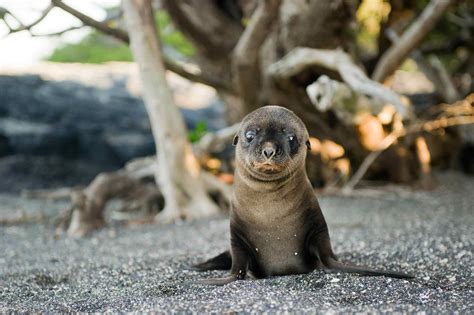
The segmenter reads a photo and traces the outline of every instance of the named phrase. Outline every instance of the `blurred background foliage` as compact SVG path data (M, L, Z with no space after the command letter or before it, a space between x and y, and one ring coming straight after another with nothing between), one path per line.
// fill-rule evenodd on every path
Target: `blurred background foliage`
M97 64L113 61L132 61L132 56L128 46L112 38L94 30L78 43L65 44L55 50L47 59L54 62L87 63ZM387 0L363 0L356 13L357 23L354 29L359 52L363 57L377 54L379 37L381 30L381 25L388 22L390 13L393 9ZM160 36L165 48L165 53L169 54L178 59L185 59L191 57L195 54L195 48L171 22L170 17L165 10L158 10L155 15L157 25L160 32ZM450 21L449 17L441 20L435 30L431 32L425 42L425 46L439 46L445 44L449 40L457 36L462 31L461 27ZM408 21L417 16L429 2L429 0L421 0L419 1L410 1L411 5L406 8L394 18L398 21L404 18ZM439 56L449 71L459 67L459 61L465 52L461 51L447 52ZM401 68L406 71L416 71L416 64L408 59ZM468 0L460 4L456 13L468 10ZM109 12L117 11L117 8L110 8Z
M94 30L78 43L63 45L55 50L47 59L54 62L83 63L90 63L95 64L113 61L132 61L132 55L128 45ZM160 37L166 49L165 53L173 54L175 58L181 59L190 57L194 55L195 50L191 43L171 24L169 15L163 10L158 10L155 14L156 23L160 32Z
M199 121L194 129L189 130L188 133L188 138L190 142L195 143L199 141L209 130L208 131L207 125L205 121Z

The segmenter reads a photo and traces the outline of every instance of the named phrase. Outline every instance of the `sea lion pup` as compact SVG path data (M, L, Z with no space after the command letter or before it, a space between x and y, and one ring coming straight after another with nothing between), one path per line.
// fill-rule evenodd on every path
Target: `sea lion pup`
M339 262L332 249L327 225L305 170L305 162L307 151L310 147L308 132L304 124L291 110L278 106L265 106L251 113L244 118L233 142L236 147L236 162L234 192L231 204L230 232L231 236L231 250L223 253L203 263L193 266L198 270L230 270L230 277L202 280L203 283L221 285L237 280L245 279L248 271L256 278L262 278L270 276L306 273L318 268L330 271L338 271L373 276L385 276L397 278L412 278L412 276L398 272L384 271Z

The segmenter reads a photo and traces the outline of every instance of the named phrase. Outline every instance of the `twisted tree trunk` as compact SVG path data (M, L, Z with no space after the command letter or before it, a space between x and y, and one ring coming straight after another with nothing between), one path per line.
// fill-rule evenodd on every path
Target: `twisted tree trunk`
M218 213L218 207L210 198L207 193L201 177L201 171L187 138L187 131L182 117L174 102L165 78L165 70L150 0L123 0L123 10L129 33L131 47L135 60L138 65L143 87L143 97L150 120L157 150L158 166L156 179L165 199L165 208L159 215L159 221L169 222L182 218L200 217Z
M356 46L353 28L356 11L360 2L356 0L281 0L241 1L229 0L223 1L239 6L241 15L237 18L215 2L207 2L206 8L200 7L201 1L163 0L164 4L177 27L196 45L198 55L195 59L204 68L211 64L213 69L221 69L220 78L232 84L238 101L231 102L240 114L244 115L257 108L268 104L277 104L289 108L302 118L308 128L310 135L321 140L331 140L342 146L345 151L344 157L354 167L358 167L370 150L364 146L357 125L348 123L338 118L331 110L324 112L318 110L310 100L305 88L323 74L340 81L346 81L351 78L337 69L330 69L324 64L309 64L302 59L303 68L283 79L277 78L273 70L275 65L298 47L332 50L341 49L355 58ZM417 174L411 171L412 152L407 150L382 153L395 162L386 165L398 164L400 172L390 172L389 179L406 183L416 178ZM313 184L324 185L331 179L327 167L327 163L321 163L320 151L308 156L308 173ZM385 97L371 93L377 98L394 103L404 116L404 109L397 98L386 91ZM356 82L363 94L367 94L367 85L358 79L365 76L361 68L350 82ZM215 58L212 53L216 51L224 52L225 58ZM202 45L204 36L209 45ZM195 15L189 13L195 11L200 13ZM215 29L222 30L215 34ZM381 162L381 168L386 167ZM207 20L212 21L209 26Z

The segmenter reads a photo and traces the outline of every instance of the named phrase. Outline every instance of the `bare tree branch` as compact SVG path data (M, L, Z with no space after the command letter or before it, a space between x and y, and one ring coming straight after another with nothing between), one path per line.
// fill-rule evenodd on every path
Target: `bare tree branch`
M52 3L56 6L64 10L77 18L86 26L92 27L125 43L129 44L129 37L126 31L118 28L112 28L106 23L111 20L98 21L69 6L60 0L52 0ZM164 59L165 67L169 70L191 81L197 82L222 90L233 93L231 87L224 81L218 79L203 72L189 71L184 66L173 61L169 58L165 56ZM69 30L65 30L51 35L59 35Z
M33 27L40 23L50 12L54 7L54 5L50 4L42 13L38 18L29 24L25 25L23 25L19 19L10 12L8 11L6 12L19 22L21 24L20 27L13 29L7 24L8 29L9 27L9 33L7 34L10 34L22 31L29 30Z
M38 34L30 31L31 36L35 37L54 36L59 36L70 31L81 29L85 27L93 27L83 23L82 25L72 26L63 30L55 32L49 33ZM122 16L122 12L120 11L116 14L112 15L108 17L104 20L99 22L108 26L108 22L109 23L118 19Z
M328 50L297 47L287 54L284 58L270 66L269 71L275 80L288 80L289 78L298 74L310 67L317 66L321 66L338 72L342 78L354 91L377 98L394 105L397 111L402 117L406 118L411 114L401 102L399 95L380 84L369 79L366 75L352 60L349 55L341 50Z
M41 33L39 34L31 32L30 33L32 37L46 37L59 36L64 34L68 32L84 28L84 27L88 27L85 25L80 25L78 26L73 26L60 31L49 33Z
M129 43L129 37L126 31L118 28L113 28L107 25L106 23L98 21L67 5L61 0L52 0L53 5L60 8L74 16L80 20L84 24L95 28L100 31L104 33L112 36L126 43Z
M456 1L454 0L432 0L429 4L423 11L417 20L406 30L397 43L393 45L383 54L375 68L372 77L375 81L382 82L385 78L393 73L406 58L423 40L432 29L450 5Z
M258 53L267 35L270 31L273 24L277 19L279 9L281 0L266 0L260 2L243 34L241 36L234 50L233 57L233 72L235 79L238 94L246 105L248 109L257 108L258 89L260 82L258 64Z

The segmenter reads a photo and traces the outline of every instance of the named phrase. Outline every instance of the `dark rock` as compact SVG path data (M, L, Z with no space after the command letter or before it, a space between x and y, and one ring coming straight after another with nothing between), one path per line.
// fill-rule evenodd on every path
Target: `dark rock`
M0 157L5 156L11 153L11 148L9 144L9 141L7 137L1 134L0 135Z
M114 77L110 79L113 83L110 88L99 88L87 86L75 81L46 81L36 75L8 76L0 75L0 156L13 155L52 157L67 160L66 164L81 161L92 164L94 171L119 169L131 158L155 154L155 147L146 110L141 99L130 94L126 86L126 79ZM208 130L215 130L225 126L222 103L214 102L210 107L196 110L183 109L183 114L188 128L193 129L203 120ZM32 167L29 171L36 172L38 168ZM78 182L83 181L80 175ZM0 172L0 178L5 174ZM43 175L40 171L37 176Z
M4 135L8 137L13 154L55 155L73 159L84 159L101 164L105 167L120 167L130 158L136 157L133 152L138 152L145 155L154 153L154 147L147 116L142 101L138 98L130 96L126 97L123 91L98 89L84 86L75 82L67 82L44 81L34 76L8 77L0 77L0 108L8 113L6 117L1 120L0 129ZM125 147L120 152L109 145L110 138L123 137L132 131L138 137L143 139L130 144L129 153Z
M149 148L154 148L154 140L150 137L144 137L140 134L131 132L130 133L118 135L112 134L105 134L104 139L107 145L115 156L120 160L124 160L127 161L133 158L140 156L144 156L149 155Z
M57 156L10 155L6 157L0 158L0 192L12 192L16 193L26 189L45 189L66 186L87 185L100 171L108 171L103 165L90 163L89 161L79 160L72 160Z

